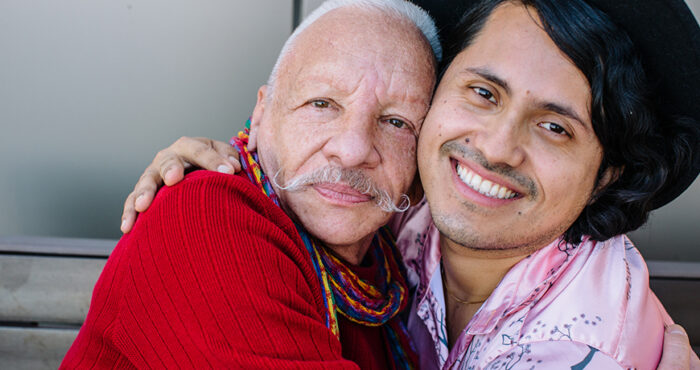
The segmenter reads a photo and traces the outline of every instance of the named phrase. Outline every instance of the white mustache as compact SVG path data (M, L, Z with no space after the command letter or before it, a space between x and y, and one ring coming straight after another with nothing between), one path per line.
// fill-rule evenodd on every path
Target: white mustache
M410 198L405 194L400 195L402 200L399 206L394 204L388 191L379 187L367 176L360 169L346 169L333 166L325 166L310 173L304 174L291 179L285 184L280 184L277 179L282 170L280 169L271 179L272 184L279 189L291 192L303 190L307 186L324 183L331 184L340 184L348 186L361 193L370 196L375 201L375 205L385 212L393 213L396 212L405 212L410 206Z

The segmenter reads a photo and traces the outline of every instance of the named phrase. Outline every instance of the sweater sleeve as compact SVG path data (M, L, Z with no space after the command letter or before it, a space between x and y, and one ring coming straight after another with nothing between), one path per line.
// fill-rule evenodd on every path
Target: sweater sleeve
M149 210L140 216L132 232L124 236L110 258L96 286L87 319L78 337L64 360L64 368L105 368L128 363L140 368L169 368L174 367L203 368L358 368L354 363L342 359L340 343L325 325L320 288L309 257L290 219L255 187L242 177L198 171L187 176L181 184L161 190Z

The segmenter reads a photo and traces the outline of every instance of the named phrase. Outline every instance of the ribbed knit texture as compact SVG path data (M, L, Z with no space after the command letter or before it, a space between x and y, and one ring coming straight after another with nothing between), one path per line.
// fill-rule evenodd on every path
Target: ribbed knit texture
M161 189L148 211L139 216L133 230L122 238L110 257L96 285L87 318L76 340L66 355L61 368L298 368L369 369L391 368L387 358L387 344L381 328L361 326L340 317L340 343L325 325L321 290L309 256L291 220L244 177L197 171L190 174L178 185ZM372 265L352 269L363 278L374 281L377 269L376 261L369 261Z

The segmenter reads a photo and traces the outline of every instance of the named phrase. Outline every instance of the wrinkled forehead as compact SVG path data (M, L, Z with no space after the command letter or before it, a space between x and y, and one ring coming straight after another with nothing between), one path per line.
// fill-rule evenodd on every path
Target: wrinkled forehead
M420 31L408 20L395 17L389 17L376 10L370 11L352 8L340 8L332 11L320 18L299 35L280 67L279 84L292 91L301 89L310 85L325 85L343 92L349 93L357 89L358 85L369 82L377 85L379 99L419 101L429 100L435 80L435 65L432 50Z
M435 64L432 49L423 35L411 21L375 8L364 9L352 6L333 10L322 16L299 35L290 49L289 56L286 61L292 71L306 65L334 62L351 66L373 67L378 70L396 70L401 72L421 74L427 71L434 73Z

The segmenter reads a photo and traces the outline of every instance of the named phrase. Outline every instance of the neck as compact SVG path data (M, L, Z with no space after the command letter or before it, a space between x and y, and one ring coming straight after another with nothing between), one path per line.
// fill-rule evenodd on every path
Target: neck
M335 245L324 243L325 247L343 261L350 265L360 265L369 249L374 233L363 238L356 243L345 245Z
M530 253L508 253L504 254L496 251L471 249L457 244L442 236L440 240L442 261L448 285L451 293L466 301L484 301L498 285L510 268Z
M447 312L447 321L449 346L451 347L485 300L490 296L493 291L499 284L508 271L517 263L526 257L530 253L501 253L494 251L475 250L457 244L442 236L440 242L444 275L443 285Z

